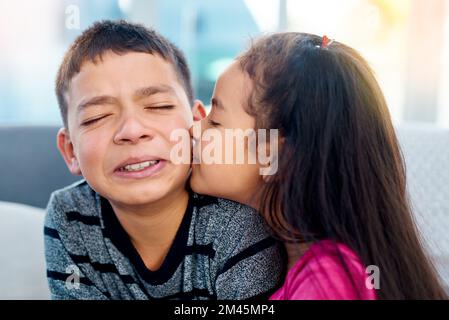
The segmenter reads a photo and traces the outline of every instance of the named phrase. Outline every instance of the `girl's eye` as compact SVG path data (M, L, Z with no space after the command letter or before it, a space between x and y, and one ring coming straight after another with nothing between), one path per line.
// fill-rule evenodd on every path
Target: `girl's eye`
M220 124L210 119L208 119L208 123L212 126L215 127L220 125Z
M109 115L104 115L106 116L103 116L96 118L88 120L85 121L80 124L83 126L87 126L95 123L102 119L106 118Z

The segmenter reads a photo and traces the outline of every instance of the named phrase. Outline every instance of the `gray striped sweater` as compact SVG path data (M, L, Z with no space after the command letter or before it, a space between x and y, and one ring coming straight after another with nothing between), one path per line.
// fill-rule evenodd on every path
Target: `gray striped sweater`
M108 201L91 189L84 180L53 193L48 204L44 230L48 282L53 299L183 299L196 300L266 298L280 285L281 276L284 272L283 253L280 245L270 237L261 218L254 210L232 201L191 193L187 209L172 245L161 267L155 271L148 270L115 215Z

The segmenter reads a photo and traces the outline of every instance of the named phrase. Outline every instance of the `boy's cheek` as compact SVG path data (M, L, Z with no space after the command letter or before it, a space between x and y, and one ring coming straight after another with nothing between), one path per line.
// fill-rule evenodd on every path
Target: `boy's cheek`
M192 114L190 118L186 116L178 115L176 116L171 118L169 121L165 122L166 127L168 130L166 131L170 133L169 134L173 131L177 129L183 129L188 130L191 126L193 123L193 118Z
M79 149L78 156L78 160L80 168L82 172L89 172L94 170L98 170L98 169L102 162L103 156L102 158L103 151L101 147L102 144L101 141L97 141L87 141L81 145Z

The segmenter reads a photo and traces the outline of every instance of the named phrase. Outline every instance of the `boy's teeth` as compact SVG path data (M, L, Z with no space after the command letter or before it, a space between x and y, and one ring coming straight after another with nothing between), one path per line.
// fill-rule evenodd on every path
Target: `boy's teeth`
M123 167L123 170L128 171L138 171L150 166L157 164L160 161L156 160L152 160L154 161L148 161L135 164L129 165L125 165L127 166Z

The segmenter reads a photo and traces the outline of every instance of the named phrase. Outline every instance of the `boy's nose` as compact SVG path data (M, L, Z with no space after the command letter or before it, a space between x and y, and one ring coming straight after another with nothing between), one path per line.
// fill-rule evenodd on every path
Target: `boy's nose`
M154 137L153 130L148 127L143 125L140 121L134 117L129 117L125 119L117 132L114 137L114 142L118 144L135 144L143 140L150 140Z

